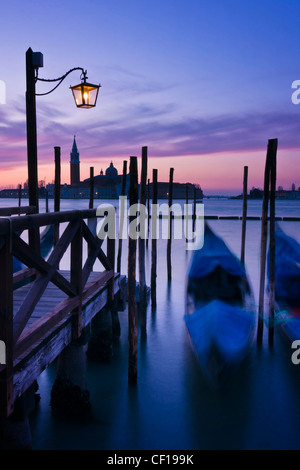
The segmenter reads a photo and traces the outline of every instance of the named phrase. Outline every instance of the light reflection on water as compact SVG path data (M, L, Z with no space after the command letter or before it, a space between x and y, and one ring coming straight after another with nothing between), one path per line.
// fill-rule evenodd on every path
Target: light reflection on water
M185 276L192 252L187 253L184 248L184 240L173 240L172 245L172 280L169 287L167 281L166 256L166 240L159 240L158 247L157 309L153 313L149 305L147 313L147 339L139 342L138 382L136 387L128 386L127 377L127 311L119 313L121 325L121 338L115 346L113 361L109 364L97 364L87 361L87 385L91 395L92 409L91 416L79 422L60 418L51 409L49 404L51 389L55 377L56 363L52 364L39 378L41 401L30 417L34 449L262 449L300 449L300 436L298 432L300 417L300 366L292 365L290 345L283 342L276 332L273 350L268 348L266 327L261 350L254 343L250 354L239 374L227 385L222 394L212 393L204 381L190 347L184 326L183 317L185 306ZM256 303L258 302L260 235L260 221L247 221L246 248L246 266L254 291ZM240 257L241 221L227 220L218 221L212 220L209 225L222 237L236 255ZM243 209L241 200L205 200L205 214L241 215ZM300 201L276 201L276 216L299 216ZM300 240L299 222L284 222L282 226L287 233ZM248 201L248 215L261 215L261 201ZM147 283L150 278L151 248L150 242L146 255ZM127 271L126 246L124 242L122 265L123 274ZM74 209L74 201L62 201L62 209ZM76 202L76 207L87 208L87 200Z

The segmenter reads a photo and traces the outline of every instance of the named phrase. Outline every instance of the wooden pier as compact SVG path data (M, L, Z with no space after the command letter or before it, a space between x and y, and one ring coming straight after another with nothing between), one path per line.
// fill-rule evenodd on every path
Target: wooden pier
M88 209L0 218L0 284L1 288L0 305L0 341L6 345L5 365L0 363L0 416L5 419L13 413L16 400L24 394L34 383L42 372L68 345L79 339L97 313L106 305L111 306L115 295L125 281L125 277L114 272L115 256L115 240L107 238L107 254L103 250L103 241L93 234L89 227L89 221L96 218L96 209ZM64 228L47 259L42 258L35 248L25 241L26 237L22 235L49 225L58 226ZM66 250L70 250L70 269L66 271L58 268ZM26 266L22 271L13 272L13 257ZM103 268L101 272L92 271L96 260L100 261ZM85 260L83 246L85 241L87 245Z

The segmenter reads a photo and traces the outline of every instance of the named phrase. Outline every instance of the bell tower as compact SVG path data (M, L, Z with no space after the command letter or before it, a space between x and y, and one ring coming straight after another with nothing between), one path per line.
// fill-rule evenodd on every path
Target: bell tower
M70 183L71 185L75 185L79 183L80 181L80 167L79 154L76 143L75 136L74 137L74 138L72 150L70 154Z

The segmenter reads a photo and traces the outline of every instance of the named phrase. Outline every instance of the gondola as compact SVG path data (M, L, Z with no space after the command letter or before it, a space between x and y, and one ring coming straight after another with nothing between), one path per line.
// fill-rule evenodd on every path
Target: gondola
M205 227L203 247L193 253L190 267L188 272L186 310L184 317L185 322L192 346L205 377L214 388L222 387L228 379L238 368L247 354L253 338L255 325L254 302L252 290L246 274L245 268L235 255L231 252L223 240L214 233L206 222Z
M276 317L275 324L280 326L281 329L290 341L300 340L300 244L292 237L286 234L277 223L275 230L275 289ZM268 275L269 273L269 254L268 256Z

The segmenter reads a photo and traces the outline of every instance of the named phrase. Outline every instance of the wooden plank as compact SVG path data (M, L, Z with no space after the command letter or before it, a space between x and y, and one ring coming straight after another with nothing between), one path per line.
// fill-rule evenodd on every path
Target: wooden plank
M16 315L14 321L14 343L17 340L27 323L37 303L40 299L48 284L57 268L59 262L73 237L78 229L79 221L75 222L72 222L68 225L51 254L48 261L51 268L47 273L38 275L37 279L33 282L29 292L25 298L23 303Z
M51 329L55 327L57 323L61 322L63 320L83 302L87 301L89 297L95 293L109 281L113 275L112 271L108 272L106 271L101 273L87 285L82 294L82 300L79 295L75 297L65 299L49 311L38 320L31 325L26 327L26 328L20 336L15 346L15 357L19 356L32 347L32 345L38 341L38 338L50 333Z
M20 214L31 214L35 213L35 206L21 206L19 207L14 207L0 208L0 216L2 217Z
M39 376L47 366L56 359L61 352L72 340L72 329L69 315L67 318L58 323L51 333L39 339L36 343L32 343L30 351L26 351L15 359L14 387L13 394L15 400L30 387L30 386ZM107 289L105 286L99 287L98 282L100 283L99 272L95 278L98 279L97 285L99 290L88 296L83 306L82 315L83 327L90 323L91 320L107 302ZM120 277L118 274L115 284L115 294L119 288L119 282L124 282L124 276ZM86 291L88 291L88 285Z
M13 283L15 284L23 280L31 277L36 274L37 271L33 268L26 268L13 274Z

